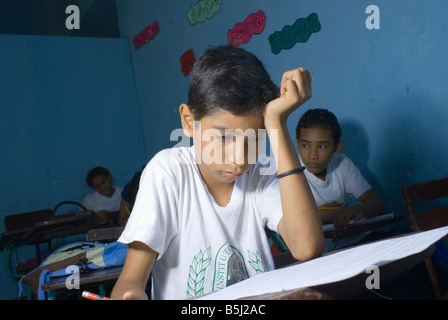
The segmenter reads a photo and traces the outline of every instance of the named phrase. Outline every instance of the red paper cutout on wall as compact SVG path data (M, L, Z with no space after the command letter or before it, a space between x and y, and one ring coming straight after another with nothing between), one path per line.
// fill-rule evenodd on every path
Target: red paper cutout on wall
M191 49L190 49L182 55L180 59L181 65L181 69L184 75L185 76L189 75L193 69L196 59L194 55L194 51Z
M134 46L136 50L138 49L149 42L149 41L153 40L155 36L159 33L159 27L157 23L157 21L155 21L155 22L147 27L141 32L136 36L135 36L133 40Z
M233 29L229 30L227 34L228 40L228 44L236 48L241 44L247 43L254 34L260 34L264 30L266 22L266 17L263 11L260 10L256 13L249 15L244 22L236 24Z

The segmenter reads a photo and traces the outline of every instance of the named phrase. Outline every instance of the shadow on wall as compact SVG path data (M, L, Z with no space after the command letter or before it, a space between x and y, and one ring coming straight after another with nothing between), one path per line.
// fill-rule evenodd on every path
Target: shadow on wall
M400 188L405 185L419 181L433 179L430 173L425 171L424 167L428 165L425 161L428 155L428 151L423 143L425 134L422 135L423 128L414 121L410 117L390 114L382 123L380 140L382 145L379 149L379 153L372 156L369 152L370 148L369 143L370 139L362 124L355 119L341 120L342 136L345 143L341 152L347 154L358 167L361 172L377 193L385 202L389 211L397 212L406 212L401 197ZM371 167L374 167L375 174L369 169L368 164L369 158L371 161Z
M364 177L369 183L375 191L383 200L387 206L390 202L388 191L383 188L383 181L379 181L376 175L374 175L367 165L370 157L370 140L364 127L361 122L355 119L345 119L340 121L342 133L341 137L344 143L341 153L346 154L358 168Z

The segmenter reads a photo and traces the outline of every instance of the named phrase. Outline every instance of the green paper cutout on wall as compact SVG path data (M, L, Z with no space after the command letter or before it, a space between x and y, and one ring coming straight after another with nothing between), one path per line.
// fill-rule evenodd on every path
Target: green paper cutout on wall
M312 13L306 18L301 18L297 19L295 23L291 26L288 25L284 26L281 32L277 31L270 35L268 39L271 47L271 51L275 54L277 54L283 49L291 49L296 43L301 42L306 42L310 37L312 33L316 33L320 31L321 27L318 17L316 13Z
M207 19L211 19L220 9L223 0L199 0L198 2L192 5L187 13L187 18L191 25L194 25L199 22L203 22Z

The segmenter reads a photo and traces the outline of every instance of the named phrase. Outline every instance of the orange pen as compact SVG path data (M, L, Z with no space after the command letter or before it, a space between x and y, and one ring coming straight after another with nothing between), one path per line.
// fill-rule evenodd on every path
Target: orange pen
M82 293L82 297L89 300L111 300L110 298L104 297L101 296L87 291L83 291Z

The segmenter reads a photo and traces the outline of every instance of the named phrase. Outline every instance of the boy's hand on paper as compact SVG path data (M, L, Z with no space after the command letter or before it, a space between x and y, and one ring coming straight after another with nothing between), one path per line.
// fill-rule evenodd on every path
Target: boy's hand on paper
M265 121L286 121L289 115L308 100L311 98L311 84L312 78L310 72L302 68L292 70L288 71L283 74L280 90L281 96L278 98L268 103L265 110Z
M363 209L359 210L359 207L355 206L347 207L346 203L345 205L340 207L340 208L334 210L334 217L333 221L334 227L338 229L345 228L347 227L351 220L352 220L355 225L359 220L360 219L364 217L364 213Z

